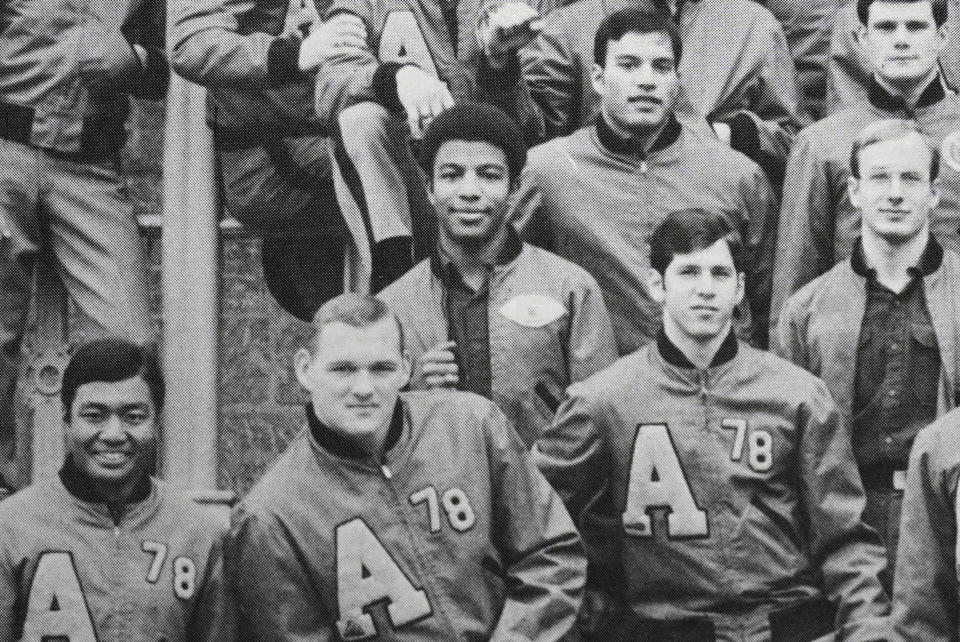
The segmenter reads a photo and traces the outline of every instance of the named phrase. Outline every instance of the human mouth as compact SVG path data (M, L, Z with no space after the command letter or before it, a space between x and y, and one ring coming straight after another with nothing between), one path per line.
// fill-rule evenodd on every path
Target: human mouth
M94 458L99 464L107 468L117 468L122 466L128 462L132 457L131 453L124 451L108 450L94 451Z

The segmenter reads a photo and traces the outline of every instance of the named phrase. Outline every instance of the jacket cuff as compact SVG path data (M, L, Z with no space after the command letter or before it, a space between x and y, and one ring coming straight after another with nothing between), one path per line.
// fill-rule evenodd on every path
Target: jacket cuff
M373 74L372 81L372 88L374 95L376 101L388 110L395 113L401 112L403 108L398 96L396 81L396 74L403 67L410 63L387 62L380 65Z
M275 39L270 45L267 52L267 62L268 78L271 85L276 86L296 79L300 75L299 62L299 56L301 41L297 36L288 36Z
M750 116L744 112L739 112L726 122L731 128L731 138L730 143L732 148L742 153L758 163L761 155L759 132L758 126Z
M170 73L168 61L162 50L148 46L146 59L143 64L144 76L141 81L134 84L131 94L143 98L159 100L165 97L169 84Z
M481 59L477 75L477 86L482 88L488 92L500 88L511 87L519 81L521 77L521 70L518 57L514 52L504 67L499 69L493 69L490 65L485 55L481 55Z

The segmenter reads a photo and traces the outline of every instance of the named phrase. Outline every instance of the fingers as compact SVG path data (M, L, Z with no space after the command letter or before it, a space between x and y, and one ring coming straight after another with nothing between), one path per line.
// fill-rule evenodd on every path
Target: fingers
M437 345L432 349L421 356L420 361L421 369L426 386L430 388L443 387L456 387L459 383L459 371L454 354L451 350L456 346L452 340Z

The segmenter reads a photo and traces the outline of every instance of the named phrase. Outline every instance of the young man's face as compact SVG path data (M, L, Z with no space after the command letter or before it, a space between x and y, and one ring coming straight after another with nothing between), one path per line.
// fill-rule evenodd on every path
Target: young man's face
M930 213L939 201L939 193L936 181L930 181L930 167L931 153L919 133L912 133L900 138L876 143L863 148L859 153L860 178L849 178L850 201L861 210L863 233L876 235L892 244L900 244L909 241L928 227Z
M737 272L726 240L720 239L710 247L685 254L675 254L662 276L652 270L649 286L652 296L662 304L673 325L689 338L701 342L706 342L729 330L734 310L743 297L743 275Z
M388 429L400 390L406 385L410 375L410 362L401 351L399 331L393 318L388 317L366 327L359 328L339 322L328 323L319 331L313 351L302 349L295 354L296 373L301 384L310 392L314 410L320 420L333 431L352 440L371 451L380 447Z
M861 36L875 71L879 76L896 85L910 85L925 80L938 65L938 58L946 43L946 28L937 29L930 1L911 2L891 2L879 1L869 5L868 22L865 28L861 27Z
M609 42L604 66L593 65L593 86L601 97L601 107L608 124L622 135L640 134L661 127L675 108L679 82L670 36L664 32L644 33L628 32L621 39Z
M117 382L92 381L79 386L69 412L69 421L65 423L65 439L67 451L75 464L94 484L107 488L127 486L139 480L152 460L156 436L156 410L147 383L142 376L138 376Z
M429 188L430 199L437 213L440 233L447 242L475 248L491 241L503 227L507 209L507 202L510 192L510 175L505 152L497 146L481 141L450 140L443 143L438 150L434 160L433 173Z

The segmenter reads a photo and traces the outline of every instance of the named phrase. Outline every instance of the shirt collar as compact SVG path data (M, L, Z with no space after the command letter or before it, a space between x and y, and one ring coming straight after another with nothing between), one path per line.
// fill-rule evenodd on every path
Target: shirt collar
M440 251L436 246L430 257L430 263L431 269L435 276L447 287L462 283L462 277L456 266L449 257ZM518 234L512 226L508 224L507 231L507 240L500 252L495 259L493 264L488 264L488 270L497 265L506 265L516 259L522 251L523 243Z
M599 141L604 148L611 152L624 155L634 155L644 159L648 154L665 148L673 144L679 137L681 133L681 125L672 112L669 116L668 122L654 141L648 152L636 139L623 137L616 133L606 122L602 113L596 119L596 128Z
M657 338L657 348L663 358L670 364L683 369L693 370L695 367L680 350L670 340L661 326ZM710 367L715 368L732 360L738 354L738 342L732 328L712 359Z
M370 458L369 454L348 438L333 431L318 418L311 403L307 403L305 409L308 425L315 442L326 450L340 457L358 460ZM382 451L387 452L398 442L402 434L403 422L403 416L401 408L401 400L397 400Z
M910 114L917 110L939 102L946 97L946 93L941 75L938 73L920 95L915 106L909 107L902 96L890 94L877 80L875 76L871 76L869 87L869 100L871 104L880 109L891 112L904 112Z
M918 277L928 276L939 268L943 260L944 250L934 236L931 233L916 266L909 267L907 271L911 276ZM861 237L857 237L851 256L851 267L855 273L869 280L876 280L876 270L867 263Z
M106 504L105 499L97 489L87 475L78 468L69 454L59 472L60 480L70 494L84 502L94 504ZM139 503L147 499L151 490L151 481L149 473L144 471L141 478L136 485L127 501L127 505Z

